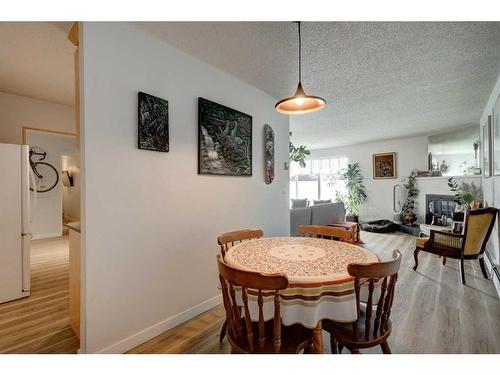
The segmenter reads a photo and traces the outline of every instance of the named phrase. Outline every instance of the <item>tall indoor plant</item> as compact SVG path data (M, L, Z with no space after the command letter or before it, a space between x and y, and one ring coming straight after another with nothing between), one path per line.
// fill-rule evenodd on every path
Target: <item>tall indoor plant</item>
M411 225L417 220L417 216L415 212L416 200L418 196L418 190L416 180L418 170L414 169L410 174L410 175L403 179L403 186L407 189L406 200L402 209L403 220L405 224Z
M346 221L359 222L358 218L360 207L365 201L367 197L366 188L363 182L363 177L360 168L359 163L352 164L348 164L347 168L343 171L342 176L346 181L347 195L344 196L337 193L337 200L343 201L347 212L346 217Z
M298 146L299 147L294 146L290 139L289 144L289 157L290 161L298 162L301 168L305 168L305 165L306 167L305 161L307 157L311 153L310 150L308 150L306 146L302 145ZM290 131L289 135L292 136L292 134Z

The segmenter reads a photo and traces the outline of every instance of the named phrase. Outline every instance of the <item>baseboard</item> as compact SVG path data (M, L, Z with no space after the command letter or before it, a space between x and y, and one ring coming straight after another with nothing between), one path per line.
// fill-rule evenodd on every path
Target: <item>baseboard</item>
M32 236L32 240L46 239L49 238L61 237L62 235L62 231L60 232L48 233L44 234L34 235Z
M486 257L487 262L485 262L486 266L487 269L492 276L493 280L499 299L500 299L500 271L497 265L495 265L488 252L486 252Z
M141 331L100 350L95 352L99 354L117 354L124 353L129 350L157 336L166 331L175 327L216 306L222 302L222 298L221 294L216 296L180 313L155 324Z

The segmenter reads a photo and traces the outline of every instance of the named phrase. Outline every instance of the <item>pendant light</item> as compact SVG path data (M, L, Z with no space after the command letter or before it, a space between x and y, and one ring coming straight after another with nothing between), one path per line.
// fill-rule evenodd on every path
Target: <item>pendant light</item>
M301 84L301 22L297 21L299 41L298 47L299 51L298 57L299 67L299 82L294 96L286 98L278 102L275 106L275 110L283 114L292 115L296 115L309 113L321 110L326 107L326 100L317 96L306 95Z

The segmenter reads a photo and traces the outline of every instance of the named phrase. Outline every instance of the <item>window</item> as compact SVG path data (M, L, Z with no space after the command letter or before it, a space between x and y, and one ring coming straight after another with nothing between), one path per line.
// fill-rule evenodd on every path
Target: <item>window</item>
M346 168L348 163L347 158L333 158L329 159L307 160L305 168L301 168L298 162L292 162L290 166L290 197L293 199L302 199L306 198L310 200L325 199L331 199L335 202L337 193L346 194L345 180L341 179L342 170Z

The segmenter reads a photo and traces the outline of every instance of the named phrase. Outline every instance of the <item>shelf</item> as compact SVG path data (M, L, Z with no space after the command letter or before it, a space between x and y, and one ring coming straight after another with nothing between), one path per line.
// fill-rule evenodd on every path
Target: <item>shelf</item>
M481 179L482 177L482 175L464 175L462 176L438 176L432 177L428 176L422 177L416 177L417 180L446 180L452 177L455 179Z

